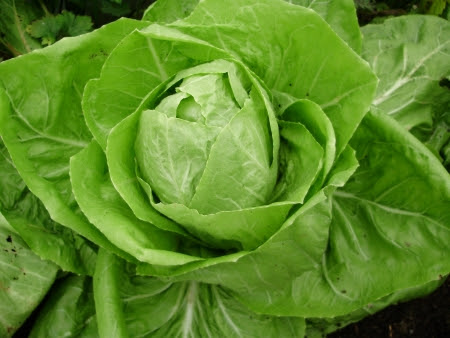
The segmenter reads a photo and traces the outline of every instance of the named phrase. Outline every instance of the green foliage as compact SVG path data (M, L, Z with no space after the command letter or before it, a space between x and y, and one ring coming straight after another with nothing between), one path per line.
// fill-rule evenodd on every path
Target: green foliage
M355 5L357 9L372 10L376 9L375 8L375 4L373 0L355 0Z
M362 55L371 63L372 67L380 79L374 106L393 117L427 145L440 160L448 167L448 144L450 123L449 116L450 94L446 79L450 76L450 61L447 56L450 51L450 30L448 21L435 17L415 16L387 19L383 24L365 26L361 29L365 37Z
M419 6L419 7L423 13L434 15L442 15L444 12L445 8L449 6L450 2L449 0L421 0Z
M58 267L54 264L50 262L41 260L38 255L33 252L22 239L19 234L15 231L0 212L0 312L2 315L2 320L0 324L0 335L3 337L10 337L22 324L44 297L50 288L56 277Z
M77 36L91 31L94 24L98 27L122 16L141 17L144 10L153 0L134 0L130 1L112 0L101 0L95 1L73 0L64 1L58 0L40 1L20 0L0 0L1 11L0 16L0 62L4 57L17 56L50 45L63 38Z
M89 20L66 12L30 24L29 32L51 46L0 64L0 134L3 141L0 162L0 212L4 236L17 236L37 267L48 264L50 271L37 288L35 278L20 287L37 301L29 305L19 299L2 312L9 312L1 334L10 336L43 297L59 269L69 272L50 292L32 328L31 336L175 336L302 337L307 333L330 332L336 328L336 319L346 323L363 318L371 305L375 309L431 291L450 270L448 247L450 240L450 178L440 160L447 161L448 144L447 113L449 98L443 79L448 79L449 22L433 16L404 16L359 30L352 1L211 0L193 1L160 0L145 12L145 21L122 19L86 34L55 42L61 33L86 31ZM26 262L11 260L5 251L2 265L15 272ZM7 271L1 281L15 286L13 274ZM9 299L9 290L0 287L1 299ZM113 6L123 6L126 2L108 1Z
M1 10L0 17L0 43L8 50L11 55L16 56L30 52L41 47L40 43L26 32L26 27L33 21L44 15L43 11L35 2L31 3L25 0L0 0L0 6Z
M31 36L40 40L42 45L49 45L62 38L65 37L77 36L88 32L92 30L92 26L93 24L89 16L77 16L70 12L66 11L62 11L62 13L55 16L50 15L46 16L41 19L34 21L29 25L28 25L26 30Z

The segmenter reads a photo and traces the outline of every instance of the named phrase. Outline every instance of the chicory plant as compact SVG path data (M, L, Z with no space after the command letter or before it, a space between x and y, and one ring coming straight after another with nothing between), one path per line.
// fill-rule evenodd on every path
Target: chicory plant
M324 334L399 301L432 291L450 271L449 247L450 239L450 178L442 162L448 161L448 114L449 92L442 81L449 77L450 24L442 19L426 16L399 17L359 29L352 1L211 0L182 2L159 0L147 10L142 21L121 19L82 36L63 39L52 46L0 63L0 132L2 138L0 164L0 229L3 249L0 255L0 336L11 336L47 294L32 324L30 336L155 337L299 337Z

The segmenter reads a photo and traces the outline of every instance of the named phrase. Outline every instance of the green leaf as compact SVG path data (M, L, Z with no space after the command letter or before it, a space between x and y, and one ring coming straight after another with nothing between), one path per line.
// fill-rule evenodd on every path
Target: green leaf
M41 19L32 22L27 28L27 32L34 38L40 38L43 45L49 45L64 37L72 37L87 33L92 30L92 26L93 24L89 16L77 16L70 12L66 11L62 11L62 13L55 16L51 15L47 15Z
M421 0L418 5L419 5L419 9L421 13L424 13L434 15L442 15L446 6L448 2L448 0Z
M112 129L108 142L108 146L106 150L107 163L112 183L117 191L123 199L133 211L138 219L151 223L163 230L174 232L188 237L188 233L178 224L162 215L152 207L144 191L143 191L136 175L134 146L138 128L139 113L134 113L121 121L117 126ZM124 151L115 151L118 149L124 149Z
M151 186L160 200L166 203L178 203L189 205L194 195L199 182L204 172L207 160L210 154L211 145L215 140L220 131L217 127L204 125L200 123L194 123L173 117L169 117L164 113L154 110L146 110L141 115L135 144L136 157L142 176Z
M217 0L206 0L199 3L190 16L183 20L177 21L168 25L185 33L207 41L211 44L228 52L240 60L255 73L271 91L287 94L297 99L307 98L320 105L331 121L335 129L337 154L341 153L368 109L375 91L377 80L366 63L355 54L348 45L338 38L327 23L317 13L299 6L293 6L282 1L264 0L256 2L251 0L239 0L228 3ZM331 57L339 54L339 58ZM285 68L288 63L289 71Z
M219 286L203 284L196 282L167 283L151 277L142 277L130 275L125 269L123 262L105 252L101 252L98 268L98 274L94 280L94 286L98 323L101 336L110 336L133 337L147 335L154 337L180 336L187 337L213 336L242 337L272 336L287 337L303 337L305 328L304 319L288 317L281 318L262 315L254 313L241 304L225 289Z
M364 36L362 56L370 63L380 81L373 105L397 120L408 130L416 126L422 125L431 126L436 114L447 107L450 100L450 91L446 88L439 85L440 80L449 76L450 72L450 24L447 20L430 16L410 15L386 20L383 24L375 24L364 26L362 30Z
M123 305L120 300L120 286L123 282L123 270L124 262L113 255L100 248L93 284L96 314L98 326L98 330L100 337L128 337L126 326L125 315L123 309Z
M51 220L50 216L44 206L26 187L14 166L8 153L2 142L0 140L0 166L2 174L2 179L0 179L0 210L8 221L20 235L30 248L43 259L49 260L59 265L63 270L81 274L88 274L92 275L94 271L96 252L95 246L69 229Z
M8 223L0 212L0 311L1 315L0 330L1 337L11 337L14 333L37 306L43 298L55 280L58 269L56 265L50 262L41 260L26 244L12 227Z
M130 34L120 42L106 62L101 73L100 78L89 81L83 94L83 109L89 129L103 149L106 150L106 141L110 130L123 119L131 114L139 107L147 104L147 98L157 86L168 80L178 72L196 65L219 58L230 57L227 54L210 46L204 42L157 25L153 31L136 31Z
M321 171L323 163L324 150L311 134L306 127L299 123L283 121L279 121L281 140L279 163L279 174L278 181L272 196L272 200L281 201L291 201L299 203L303 203L305 197L310 189L312 184Z
M165 232L151 224L138 220L114 188L109 177L105 155L98 144L94 140L90 145L71 159L71 178L75 196L82 210L91 222L117 247L131 254L132 257L140 261L155 264L176 265L198 260L199 258L177 253L178 240L173 233ZM91 163L87 168L85 163Z
M298 123L306 127L306 130L313 136L315 141L320 145L321 149L319 152L323 152L323 158L320 164L321 170L318 176L312 175L317 180L310 192L315 192L321 188L335 161L336 141L333 125L319 106L315 103L309 100L304 99L294 102L286 107L279 117L283 121L288 121ZM319 154L306 146L296 153L300 158L304 156L315 156ZM311 175L311 170L294 170L300 175L304 175L303 171L307 171Z
M361 36L356 15L356 11L352 0L346 0L337 2L331 1L301 0L284 0L289 3L310 8L318 13L337 33L341 38L345 41L359 54L361 50ZM171 0L159 0L148 8L144 14L143 19L157 23L170 23L188 17L199 3L199 0L187 0L183 1Z
M0 30L1 34L0 39L0 43L2 44L15 56L28 53L33 50L41 48L41 46L39 42L28 34L26 30L27 25L33 21L43 16L43 12L39 6L35 2L31 2L26 0L1 0L0 3L1 12L0 19Z
M328 0L284 0L289 3L306 7L311 9L317 12L333 29L349 46L359 54L361 50L362 39L356 14L355 4L353 0L330 1Z
M186 0L182 1L174 0L160 0L153 3L145 12L143 16L142 20L145 20L157 23L170 23L188 16L198 4L199 0Z
M0 210L8 209L12 208L17 201L26 189L26 184L25 184L15 168L10 156L1 139L0 140L0 171L2 174L0 177Z
M271 119L275 120L274 115L256 90L253 90L242 108L221 131L212 147L205 170L189 206L203 214L210 214L222 211L237 210L264 205L268 202L276 181L278 165L278 150L279 146L278 131L271 128Z
M53 220L66 226L98 244L109 248L119 254L127 256L111 244L95 227L88 223L85 217L81 214L73 196L69 176L69 158L89 144L91 136L85 124L81 108L81 93L87 81L98 75L106 57L122 37L137 27L142 27L142 23L131 20L124 19L103 27L95 32L78 37L63 40L39 53L34 53L0 64L1 79L0 96L0 131L4 142L10 153L15 165L31 192L43 201Z
M448 37L450 32L450 24L445 20L429 16L410 16L403 18L391 19L380 25L370 25L362 28L365 35L363 55L371 64L381 79L375 106L393 117L429 147L438 158L448 165L448 156L444 151L450 137L450 116L449 112L450 102L450 91L446 83L450 74L450 63L447 56L450 51L450 41Z
M190 233L207 245L216 248L246 250L250 250L254 249L263 243L275 232L280 228L289 212L295 202L280 202L262 206L228 211L224 211L206 215L200 214L197 210L189 208L180 204L153 204L154 207L163 214L181 224ZM149 188L148 194L152 193Z
M450 179L445 170L427 148L391 119L383 114L372 112L366 116L351 143L355 147L360 166L349 182L328 199L324 193L317 193L289 218L279 231L257 249L231 263L225 261L214 265L198 264L195 269L184 268L159 271L161 275L172 276L173 281L192 280L220 285L231 289L236 297L254 311L283 316L331 317L348 314L398 290L419 286L438 279L449 271L450 263L447 254L450 237L449 221ZM352 150L348 148L331 172L330 184L342 184L342 179L354 170L355 162L352 158Z
M31 338L46 337L99 337L97 327L95 308L92 286L92 278L84 276L78 276L70 275L60 280L58 280L52 288L33 324L29 337Z

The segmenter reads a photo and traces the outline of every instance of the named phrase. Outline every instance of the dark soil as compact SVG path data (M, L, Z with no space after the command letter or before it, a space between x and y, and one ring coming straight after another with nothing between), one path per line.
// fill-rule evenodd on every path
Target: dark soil
M327 336L329 338L351 338L355 337L368 338L400 338L404 337L419 338L446 338L450 337L450 279L449 277L443 285L429 296L393 306L391 306L380 312L357 323L348 326Z

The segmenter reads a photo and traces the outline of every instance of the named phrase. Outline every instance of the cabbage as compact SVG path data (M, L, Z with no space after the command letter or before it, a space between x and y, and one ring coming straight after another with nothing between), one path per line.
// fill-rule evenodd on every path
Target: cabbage
M449 23L442 19L420 16L391 19L382 24L364 27L362 40L351 1L332 2L264 0L211 0L183 2L160 0L147 10L142 21L121 19L82 36L64 39L49 47L0 64L0 131L1 135L0 230L8 238L17 238L30 261L18 261L9 241L3 241L0 288L0 335L10 337L48 292L31 329L31 336L66 336L282 337L324 334L398 301L418 296L433 290L450 271L449 247L450 239L450 178L439 158L440 148L432 151L407 130L433 126L450 100L448 90L439 85L448 74ZM19 271L31 273L24 283ZM22 296L34 297L25 305Z

